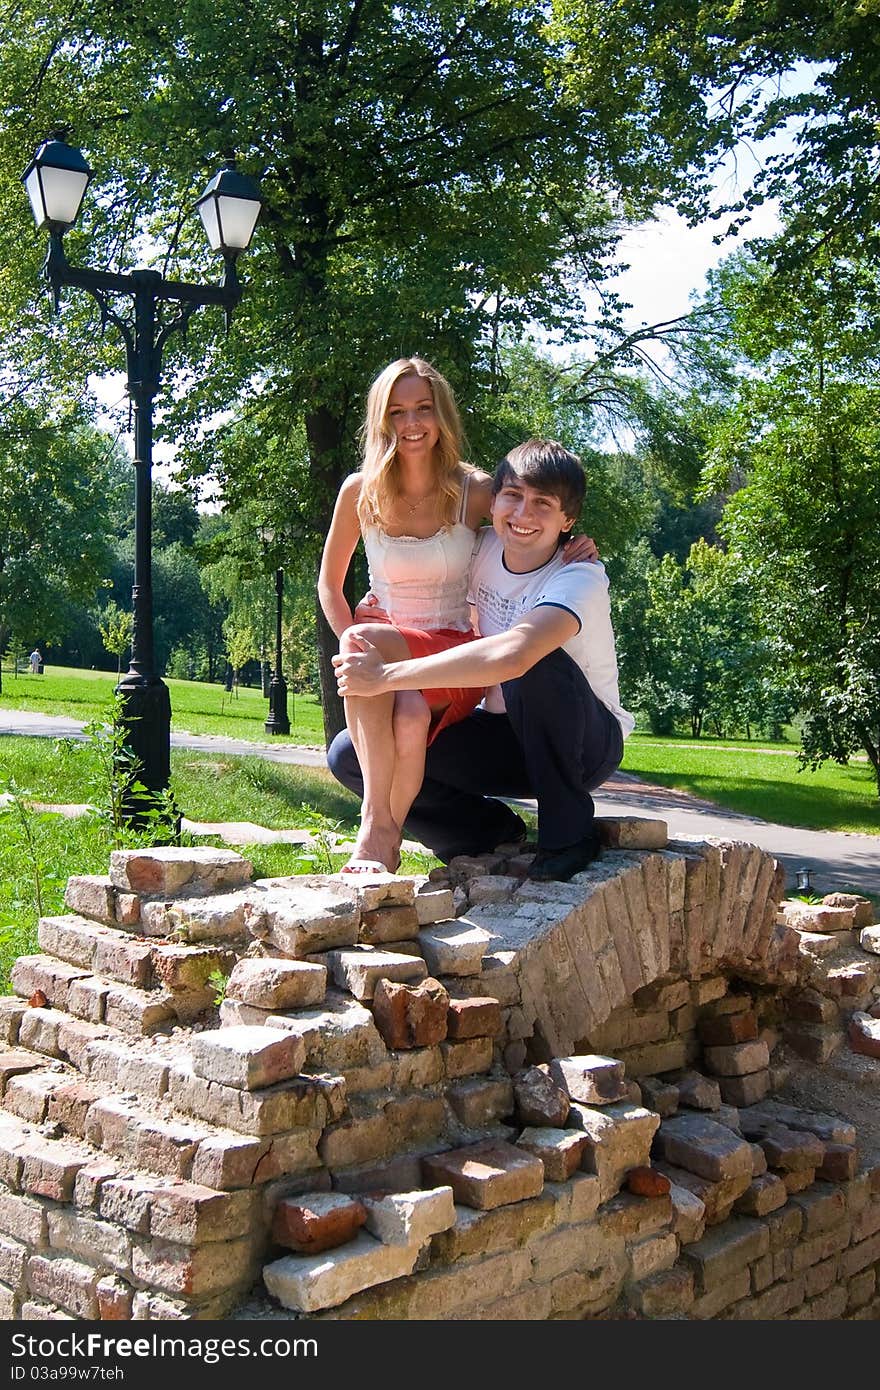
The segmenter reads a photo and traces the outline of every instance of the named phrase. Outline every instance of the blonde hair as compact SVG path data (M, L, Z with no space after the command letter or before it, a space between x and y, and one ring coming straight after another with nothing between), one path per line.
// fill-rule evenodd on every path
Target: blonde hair
M396 434L388 419L389 398L397 382L405 376L418 376L427 382L433 399L439 437L434 453L436 487L440 495L439 513L443 524L452 524L457 520L462 490L462 472L471 466L462 463L462 428L452 389L440 372L424 359L411 357L398 359L387 366L375 379L368 393L365 419L361 434L363 453L361 468L362 482L357 510L361 526L380 524L389 520L394 503L400 494L399 468L396 451Z

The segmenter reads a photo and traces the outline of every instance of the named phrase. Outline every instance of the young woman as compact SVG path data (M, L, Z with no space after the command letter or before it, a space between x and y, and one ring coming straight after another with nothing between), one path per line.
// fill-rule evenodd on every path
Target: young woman
M490 512L491 478L461 460L462 430L451 388L441 374L422 358L395 360L375 379L368 394L361 469L342 484L323 552L318 585L321 606L345 653L361 650L366 637L388 662L426 656L474 638L467 596L468 572L477 527ZM342 872L361 873L398 870L403 821L423 781L426 747L443 727L467 716L483 696L483 690L442 689L345 699L346 719L363 775L364 797L356 850ZM353 615L342 590L351 557L362 535L368 561L373 609L362 603ZM569 546L570 559L592 559L597 551L586 537Z

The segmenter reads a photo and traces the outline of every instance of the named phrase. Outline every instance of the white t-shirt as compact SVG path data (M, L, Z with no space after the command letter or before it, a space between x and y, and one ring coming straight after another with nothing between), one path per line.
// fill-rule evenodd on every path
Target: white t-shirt
M602 701L619 722L624 739L634 729L634 718L619 703L618 673L614 637L611 624L607 576L603 565L597 562L564 564L560 551L538 569L522 574L511 573L504 564L502 542L491 527L480 531L470 570L469 601L476 605L480 636L491 636L514 627L529 611L540 606L556 606L568 611L579 621L579 630L562 648L583 672L596 696ZM487 711L501 714L505 708L500 685L489 689L483 703Z

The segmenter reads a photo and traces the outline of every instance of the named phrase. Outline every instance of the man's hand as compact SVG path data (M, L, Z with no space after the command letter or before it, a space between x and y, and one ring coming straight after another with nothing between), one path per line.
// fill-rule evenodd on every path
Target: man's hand
M595 542L592 537L579 535L570 537L563 545L562 559L565 564L576 562L593 562L599 560L599 553Z
M342 696L374 696L385 692L386 667L378 648L364 638L352 638L360 650L346 655L333 655L332 662L336 672L338 693Z

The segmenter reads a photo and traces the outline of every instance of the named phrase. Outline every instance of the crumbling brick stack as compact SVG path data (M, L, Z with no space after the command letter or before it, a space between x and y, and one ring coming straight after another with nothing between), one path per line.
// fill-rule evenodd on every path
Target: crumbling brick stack
M453 863L427 877L251 879L250 865L228 850L116 851L108 876L70 879L66 915L39 923L40 954L15 963L12 998L0 999L0 1027L8 1050L0 1058L0 1315L6 1318L176 1319L258 1315L248 1300L261 1288L290 1316L421 1318L876 1316L878 1173L861 1162L852 1129L831 1118L777 1110L769 1094L785 1075L786 1000L810 996L798 931L777 914L783 878L775 861L750 845L667 841L661 822L604 822L605 855L571 884L532 884L523 847Z

